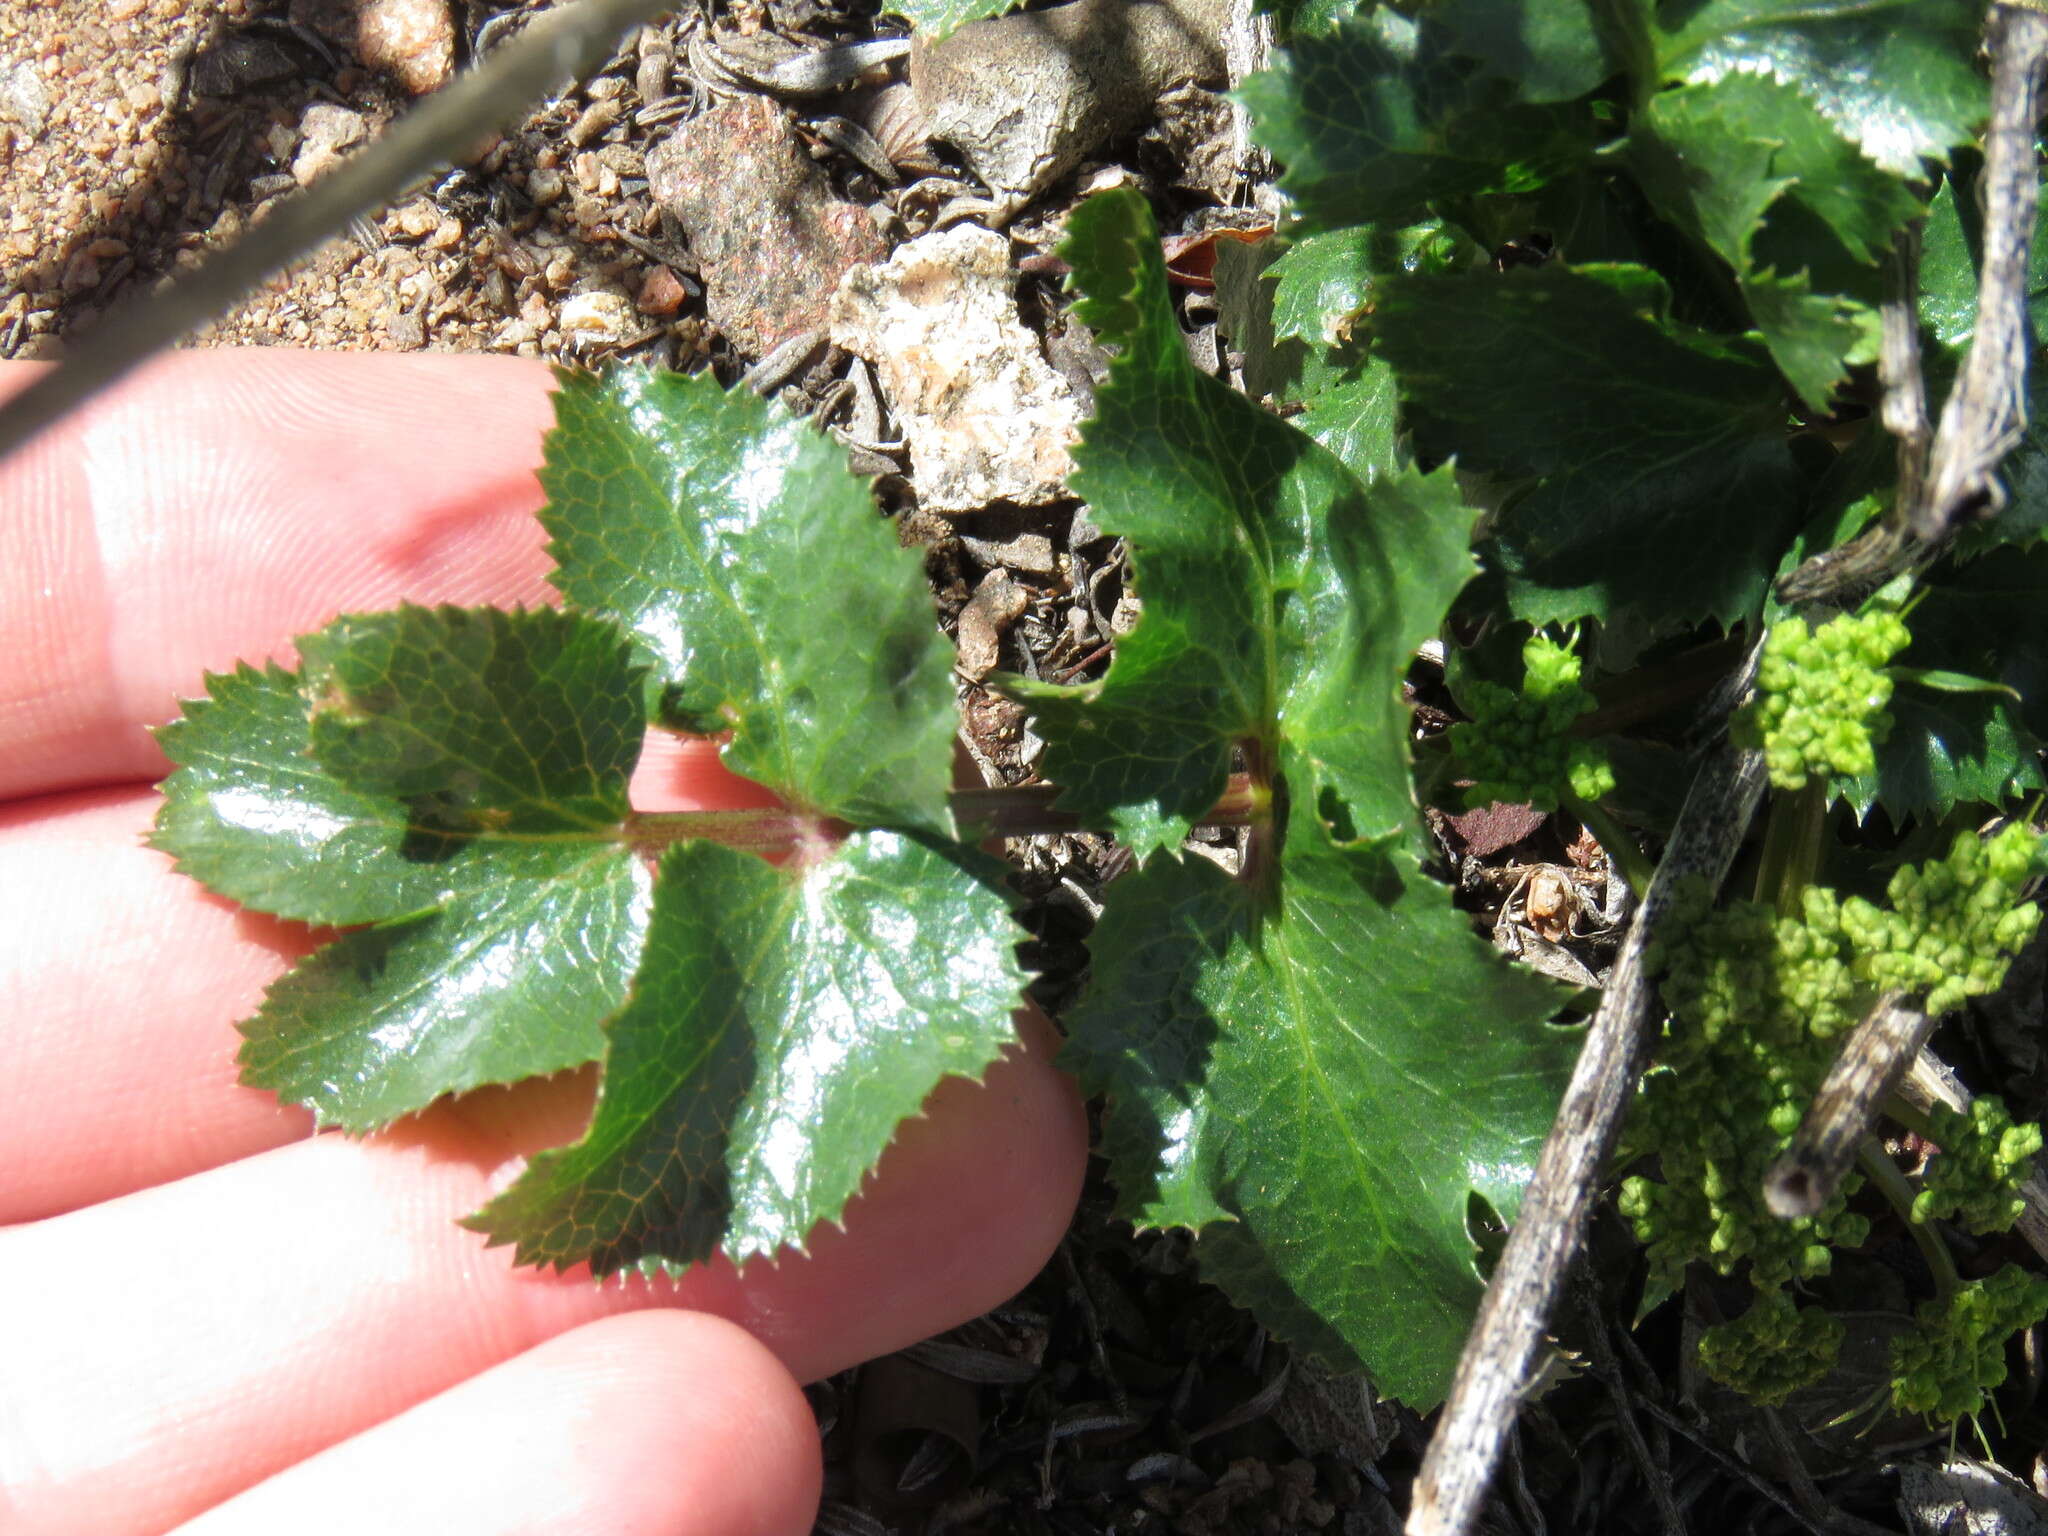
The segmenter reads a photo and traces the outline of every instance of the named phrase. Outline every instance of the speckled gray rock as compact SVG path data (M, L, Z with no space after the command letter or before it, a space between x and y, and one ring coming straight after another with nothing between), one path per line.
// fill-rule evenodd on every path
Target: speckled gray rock
M707 314L739 350L757 358L799 331L824 329L834 289L847 270L881 259L888 250L867 209L834 197L824 172L804 154L779 106L751 94L727 102L685 123L647 154L651 194L682 225L701 270Z
M1221 34L1229 7L1221 0L1076 0L1073 4L970 23L937 44L913 46L909 80L931 137L955 146L981 180L1013 211L1101 146L1148 123L1161 94L1179 83L1221 84L1225 73Z

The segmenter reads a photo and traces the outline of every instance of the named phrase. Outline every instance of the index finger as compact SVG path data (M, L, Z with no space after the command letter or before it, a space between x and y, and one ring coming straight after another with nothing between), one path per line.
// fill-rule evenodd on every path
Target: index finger
M540 436L551 421L548 370L537 361L475 355L320 353L259 349L178 352L159 360L0 466L0 797L161 776L167 766L146 729L173 716L179 696L197 692L201 672L283 653L283 642L343 612L398 603L543 602L549 565L538 523ZM0 363L0 395L24 387L40 364Z

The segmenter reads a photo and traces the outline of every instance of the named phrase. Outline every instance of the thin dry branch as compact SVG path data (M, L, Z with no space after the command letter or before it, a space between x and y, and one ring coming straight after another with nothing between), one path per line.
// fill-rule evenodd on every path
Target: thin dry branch
M624 31L669 7L673 0L586 0L538 18L520 35L397 121L381 138L302 194L286 199L238 242L164 290L137 297L103 319L65 362L0 407L0 459L193 329L225 311L235 300L361 216L392 201L429 172L470 152L491 128L525 111L533 101L602 64Z
M1803 604L1849 601L1934 558L1965 521L1996 511L2005 497L1996 470L2025 432L2028 335L2026 307L2027 259L2036 221L2039 181L2035 128L2041 113L2044 71L2048 71L2048 15L2029 6L1997 4L1990 11L1989 41L1993 62L1990 120L1980 183L1985 222L1976 321L1968 355L1946 401L1931 451L1925 447L1926 403L1917 365L1917 322L1910 308L1885 307L1882 362L1885 390L1884 423L1900 437L1900 478L1892 512L1883 522L1841 548L1818 555L1784 578L1777 591L1784 601Z
M1534 1354L1580 1243L1596 1183L1646 1052L1652 998L1642 959L1681 873L1706 873L1718 884L1762 792L1765 774L1758 754L1724 745L1701 770L1637 919L1616 960L1605 995L1474 1326L1418 1479L1406 1530L1413 1536L1466 1536L1481 1508ZM1980 276L1977 332L1969 361L1943 413L1922 491L1877 533L1892 539L1898 570L1927 557L1966 518L1996 503L1996 466L2024 428L2025 335L2024 274L2038 197L2033 131L2048 54L2048 15L2000 3L1991 10L1992 125L1987 138L1985 260ZM1788 580L1801 601L1818 601L1869 577L1871 571L1836 563L1853 581L1836 585L1824 568L1795 572ZM1800 592L1800 577L1819 577Z
M1468 1530L1483 1501L1532 1361L1584 1234L1585 1220L1625 1106L1644 1062L1656 1009L1644 953L1682 878L1701 874L1717 887L1739 847L1766 783L1762 753L1725 743L1714 750L1696 777L1662 860L1619 952L1568 1087L1458 1367L1445 1408L1419 1475L1406 1531L1412 1536L1443 1536Z
M1932 1032L1935 1021L1896 992L1883 995L1852 1033L1826 1077L1790 1146L1765 1176L1764 1193L1767 1206L1777 1217L1789 1219L1813 1216L1834 1196L1884 1103L1895 1090Z

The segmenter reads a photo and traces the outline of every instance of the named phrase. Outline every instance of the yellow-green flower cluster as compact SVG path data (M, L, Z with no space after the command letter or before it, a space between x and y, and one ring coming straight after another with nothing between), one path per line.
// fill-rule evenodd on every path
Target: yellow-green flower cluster
M1899 990L1924 996L1924 1010L1937 1016L1958 1007L1966 997L1989 994L2001 985L2010 961L2040 923L2040 907L2018 901L2038 853L2040 838L2018 822L1987 840L1967 831L1957 836L1947 858L1897 870L1888 885L1889 909L1852 897L1841 904L1841 926L1856 950L1856 968L1878 991Z
M1594 697L1580 685L1582 662L1570 648L1537 633L1523 647L1525 674L1520 692L1485 680L1473 680L1460 693L1473 719L1450 730L1453 754L1475 781L1465 794L1472 808L1494 803L1531 804L1542 810L1554 810L1565 791L1583 801L1596 801L1612 791L1616 782L1606 754L1594 744L1570 737L1572 723L1595 706Z
M1756 697L1738 719L1738 731L1748 744L1763 748L1772 784L1780 789L1802 790L1812 775L1854 777L1870 773L1875 768L1875 748L1889 731L1891 720L1884 708L1892 693L1892 681L1884 668L1911 638L1904 621L1887 609L1860 615L1841 615L1811 630L1803 619L1789 618L1771 627L1760 663Z
M1923 1303L1916 1309L1916 1326L1892 1342L1893 1402L1901 1410L1951 1421L1981 1412L1987 1393L2007 1379L2006 1346L2012 1335L2048 1316L2048 1281L2012 1264L1984 1280L1963 1283L1950 1296Z
M2020 1191L2044 1142L2040 1126L2033 1123L2015 1124L1997 1095L1975 1097L1965 1113L1937 1104L1930 1114L1930 1138L1939 1149L1925 1173L1911 1212L1914 1220L1948 1219L1979 1235L2008 1230L2025 1207Z
M1761 1291L1741 1318L1706 1329L1699 1339L1699 1363L1710 1377L1762 1404L1774 1405L1826 1375L1838 1357L1844 1329L1840 1320L1818 1308L1799 1308L1784 1288Z

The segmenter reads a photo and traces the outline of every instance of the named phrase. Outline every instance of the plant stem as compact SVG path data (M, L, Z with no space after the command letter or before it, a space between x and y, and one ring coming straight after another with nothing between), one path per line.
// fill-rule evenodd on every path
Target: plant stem
M1944 1302L1954 1296L1960 1284L1960 1276L1947 1245L1924 1223L1912 1218L1913 1193L1903 1173L1873 1138L1866 1138L1859 1149L1858 1160L1866 1175L1892 1205L1923 1255L1935 1280L1938 1295Z
M635 812L624 824L625 838L639 851L651 857L684 840L699 839L769 854L793 852L820 837L842 837L849 828L832 819L779 807L746 810ZM1015 837L1085 829L1081 818L1053 807L1060 790L1052 784L954 790L948 799L963 836L971 840L993 837ZM1204 825L1241 826L1258 824L1270 811L1271 791L1245 774L1233 774L1219 800L1201 820Z
M1781 917L1797 917L1801 914L1803 893L1817 873L1829 799L1827 781L1814 776L1800 791L1772 797L1755 889L1755 900L1770 902Z

